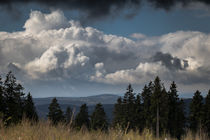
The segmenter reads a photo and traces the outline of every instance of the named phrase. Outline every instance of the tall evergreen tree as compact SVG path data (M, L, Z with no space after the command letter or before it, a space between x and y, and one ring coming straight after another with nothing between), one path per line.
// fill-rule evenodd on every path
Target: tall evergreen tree
M11 71L6 75L6 78L4 82L4 95L5 99L6 107L4 115L4 122L5 120L6 124L17 123L22 120L23 112L23 100L24 96L23 89L22 85L17 83L16 80L15 76L13 75Z
M120 127L123 125L124 121L123 117L124 115L124 111L123 106L122 99L120 96L117 100L117 102L114 106L113 116L113 120L112 125L115 127L121 126Z
M50 121L55 125L59 123L59 122L63 122L64 120L63 112L62 111L59 104L58 103L56 98L53 98L51 103L48 108L49 110L49 112L47 116Z
M174 81L173 81L170 87L170 89L168 93L168 106L169 110L168 119L168 127L167 129L172 137L174 137L181 138L179 137L183 134L185 125L184 108L183 101L180 100L177 93L177 87Z
M135 93L134 95L133 89L130 83L127 88L127 90L125 94L124 93L123 102L123 112L124 110L123 119L122 128L131 129L135 129L136 125L136 116L133 114L136 114L136 110L137 112L135 101L136 103Z
M80 110L78 114L76 115L75 120L75 126L76 128L81 129L81 127L85 126L85 127L89 129L90 126L90 122L88 112L88 108L86 104L83 104L80 108Z
M0 77L0 113L2 113L2 116L4 112L6 107L5 105L3 93L4 93L3 88L3 84L1 76Z
M26 118L32 121L38 121L38 117L35 106L34 105L32 97L30 93L29 92L24 102L24 114Z
M96 105L93 113L92 114L90 118L91 118L91 128L95 130L99 129L102 130L107 130L108 128L108 124L106 116L106 114L102 105L102 103L101 105L100 103Z
M156 137L159 138L160 132L160 108L161 98L162 88L159 77L156 77L154 81L154 86L152 95L151 100L152 98L152 103L151 107L153 114L152 113L153 117L153 130L155 127Z
M142 102L142 105L143 111L144 127L145 127L149 129L153 128L152 127L152 125L151 121L152 123L151 108L151 98L153 85L151 81L148 85L149 86L145 85L141 94L143 104Z
M207 132L209 137L210 137L210 90L209 90L205 100L204 110L205 108L204 113L205 111L204 118L204 127L206 131Z
M190 129L194 132L196 132L199 131L199 133L202 126L203 107L203 96L202 96L200 91L197 90L194 94L192 101L190 105L190 110L189 119Z
M66 124L68 124L72 121L70 120L74 118L71 117L73 117L73 113L72 110L69 106L66 108L65 117Z
M137 128L140 132L144 129L145 126L143 125L145 124L144 121L145 123L143 112L143 107L141 101L142 103L141 99L141 95L139 94L136 96L135 105L134 107L136 111L135 110L134 114L132 114L133 117L131 118L135 119L132 121L136 124L133 124L133 128Z
M151 97L151 107L152 123L153 131L156 132L156 137L159 138L160 134L167 131L168 112L168 96L164 86L161 82L159 78L160 77L156 77L154 81L153 89Z

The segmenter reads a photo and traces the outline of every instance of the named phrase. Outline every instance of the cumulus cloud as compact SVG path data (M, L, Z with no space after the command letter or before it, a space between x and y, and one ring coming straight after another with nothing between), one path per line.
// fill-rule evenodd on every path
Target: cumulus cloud
M54 79L80 81L88 83L92 82L110 84L120 84L129 83L142 84L151 80L158 75L165 81L170 81L174 80L183 85L208 85L210 80L209 74L210 60L210 35L199 32L187 31L189 32L179 31L163 35L162 36L150 37L140 34L133 34L134 37L141 39L134 40L124 37L106 34L92 27L82 27L77 21L68 21L61 11L53 11L52 13L46 14L36 11L32 11L29 18L24 25L25 29L24 31L10 33L6 32L0 32L0 71L6 71L9 69L24 76L24 78L29 79L44 80L49 81Z

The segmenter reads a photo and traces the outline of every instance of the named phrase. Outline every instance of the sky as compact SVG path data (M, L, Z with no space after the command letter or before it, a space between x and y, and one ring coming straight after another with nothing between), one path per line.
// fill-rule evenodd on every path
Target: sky
M0 74L3 78L7 72L11 70L15 75L20 83L25 87L25 92L29 92L35 97L65 96L72 97L86 96L102 94L115 94L119 95L125 92L127 85L131 82L135 93L141 93L143 85L146 85L158 75L168 90L171 81L176 81L180 97L192 97L196 90L201 90L204 96L209 89L210 81L210 17L210 2L207 0L170 0L166 1L154 0L118 0L114 1L110 0L63 0L59 1L53 0L50 3L46 0L11 0L5 1L0 0Z

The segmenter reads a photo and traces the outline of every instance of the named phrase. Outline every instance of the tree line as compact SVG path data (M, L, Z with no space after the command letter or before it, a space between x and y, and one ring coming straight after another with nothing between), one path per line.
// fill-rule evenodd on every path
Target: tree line
M33 101L31 94L29 92L26 96L25 93L22 91L24 90L23 86L19 83L17 83L17 81L15 77L12 73L11 70L6 76L4 82L0 76L0 118L3 122L5 126L7 126L11 124L16 124L20 122L23 118L25 118L34 122L38 121L38 117Z
M133 130L141 132L145 129L149 129L158 137L164 134L170 134L172 137L180 139L183 134L189 129L194 133L199 132L206 132L210 137L210 89L205 99L198 90L195 92L189 107L189 114L186 116L186 106L184 103L183 99L179 98L176 83L172 82L168 92L164 85L157 76L154 81L149 82L140 93L135 94L131 84L129 84L123 97L119 97L114 106L113 119L111 123L108 123L105 111L102 104L98 103L90 116L88 113L88 108L86 104L81 105L79 112L74 117L74 113L70 107L67 107L65 113L62 110L56 98L53 98L48 108L49 110L47 116L54 126L60 123L69 124L79 131L83 126L89 130L102 130L107 131L109 127L114 128L119 128L126 131ZM3 82L0 77L0 116L6 126L10 124L14 124L20 122L24 116L25 117L33 122L38 122L38 117L30 92L26 97L23 92L23 88L21 84L17 83L16 79L10 71Z

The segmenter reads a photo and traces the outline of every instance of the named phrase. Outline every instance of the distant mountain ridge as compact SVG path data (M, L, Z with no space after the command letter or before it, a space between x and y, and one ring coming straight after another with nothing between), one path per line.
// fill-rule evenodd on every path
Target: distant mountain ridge
M120 96L112 94L100 94L102 95L98 95L83 97L56 97L57 101L58 99L59 104L70 104L79 106L85 103L88 105L94 105L98 103L105 104L115 104L115 103ZM37 105L50 104L51 102L51 100L55 97L48 97L46 98L34 98L34 102L37 107Z
M107 116L109 123L112 119L113 114L112 114L114 109L114 105L119 97L120 97L119 95L109 94L100 94L102 95L98 95L83 97L56 97L57 100L64 112L69 105L75 112L75 115L79 110L80 106L85 103L88 105L88 110L90 115L93 112L94 108L97 103L101 103L103 106ZM46 116L48 112L48 107L54 97L47 97L45 98L35 98L33 99L38 113L39 117L42 118L46 119ZM185 98L184 100L183 98L185 105L185 110L187 116L189 112L189 106L192 99L190 98Z

